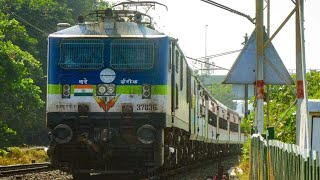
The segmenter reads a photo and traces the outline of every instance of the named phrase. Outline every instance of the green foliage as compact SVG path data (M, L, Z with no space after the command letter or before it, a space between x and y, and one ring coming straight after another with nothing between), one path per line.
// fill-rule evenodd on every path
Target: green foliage
M242 153L242 161L246 161L249 160L250 154L250 147L251 139L249 136L246 141L243 145L242 150L243 150Z
M272 86L270 89L270 101L269 105L270 111L270 123L268 123L272 126L277 125L277 126L275 130L275 137L281 141L289 143L295 143L296 135L295 137L296 131L296 116L295 118L296 112L296 108L294 107L289 110L287 114L287 115L284 116L284 114L289 108L291 104L295 100L295 96L287 86L282 86L278 85L276 86ZM283 120L281 122L280 120L283 116ZM293 90L296 87L292 86ZM265 110L266 112L266 108L264 108Z
M71 16L71 9L68 8L66 4L62 4L52 0L4 0L0 2L0 11L1 11L9 15L11 19L15 19L25 26L28 34L38 40L35 51L27 51L38 59L40 59L43 65L43 69L46 69L47 38L49 34L56 31L56 24L59 22L68 22L73 23L73 20ZM23 46L23 43L17 43L19 47Z
M282 85L274 85L276 86L271 86L269 95L270 97L269 105L270 113L270 119L269 126L273 126L277 125L275 129L275 138L281 141L288 143L295 143L296 139L296 108L294 105L290 110L289 108L296 98L295 94L290 90L292 89L295 90L295 86L291 86L291 89L289 87ZM320 72L312 71L306 74L307 83L308 99L320 99L320 85L319 81L320 77ZM241 126L249 133L251 128L254 123L254 112L246 119L244 119ZM254 103L254 99L251 99L250 103ZM289 109L288 113L285 115L284 113ZM264 108L266 115L266 104ZM281 117L283 119L280 121ZM292 77L295 79L295 76ZM263 118L266 119L266 116ZM267 127L267 124L264 125Z
M242 169L244 173L242 174L236 174L238 175L240 179L249 179L248 175L249 175L250 168L249 163L250 154L251 138L249 137L243 145L242 150L242 154L241 158L240 165L239 165L241 169Z
M254 121L255 113L253 110L248 116L247 118L243 118L241 124L241 129L243 129L244 130L246 134L250 134L251 130L254 125ZM250 103L252 103L252 100L254 99L250 100Z
M46 162L49 160L47 155L45 151L42 149L23 149L16 147L10 147L8 150L8 152L2 150L0 153L0 165L4 165L23 164L29 164L33 161L31 160L37 160L38 164L40 162Z
M311 71L307 74L306 78L307 80L308 94L308 98L311 99L320 99L320 80L320 72L315 71Z
M43 101L40 97L41 91L39 86L35 85L33 79L42 74L42 70L39 62L35 59L29 53L22 51L19 47L14 45L10 41L5 43L0 43L0 49L2 50L0 53L0 59L3 59L0 63L0 72L2 75L0 78L0 83L2 84L2 88L0 90L0 97L3 101L0 102L0 107L2 107L2 111L0 113L0 118L1 116L6 124L7 124L16 131L20 137L24 137L24 132L32 129L34 124L38 123L37 121L36 114L37 110L44 105Z
M74 21L77 22L77 19L79 15L83 15L84 16L88 14L90 12L94 10L107 9L105 8L109 7L109 3L104 1L96 0L57 0L61 3L65 3L71 10Z
M0 145L0 156L5 153L5 152L1 150L1 148L9 145L9 141L8 141L10 137L16 135L16 132L11 129L7 126L7 123L6 125L1 117L0 118L0 140L1 138Z
M210 86L208 87L207 88L216 99L223 104L230 108L235 110L237 106L237 103L232 101L235 99L235 95L232 92L232 86L230 85L223 84L215 82Z
M14 19L9 19L9 16L2 13L0 13L0 20L1 18L0 25L0 32L1 36L0 37L0 41L9 41L13 43L14 44L19 45L20 49L25 50L23 51L37 52L36 50L36 46L37 40L33 38L32 38L27 34L26 29L25 27L20 25L18 21Z
M288 143L295 143L296 133L296 108L294 105L288 112L284 117L284 112L289 109L290 104L294 101L296 97L291 91L289 87L285 86L281 86L272 86L270 92L270 101L269 105L270 111L270 125L273 126L277 125L275 131L275 139ZM306 74L307 83L308 99L320 99L320 85L319 81L320 77L320 72L312 71ZM249 165L249 161L250 141L248 140L245 144L243 148L243 152L240 166L243 170L245 172L244 175L240 176L241 179L248 179ZM249 135L252 126L253 128L255 115L253 111L247 118L243 119L241 126ZM250 101L251 104L253 104L255 99L253 97ZM295 75L293 75L293 79L295 79ZM295 89L295 86L290 87ZM282 121L278 121L282 118L283 117ZM263 108L266 110L266 107Z
M0 70L0 81L1 85L0 92L0 99L1 97L0 106L2 108L0 112L0 128L1 130L0 137L4 141L0 143L0 148L7 145L7 142L10 140L12 144L13 138L18 144L24 136L24 132L32 129L40 120L36 118L36 114L39 108L43 107L44 103L40 96L41 92L40 87L35 84L34 80L40 79L43 75L43 74L40 62L34 58L31 54L23 50L14 43L25 45L25 50L32 50L36 42L34 39L30 38L26 32L25 28L16 21L1 13L0 14L1 19L0 22ZM14 137L16 131L18 136ZM10 29L14 27L14 31Z

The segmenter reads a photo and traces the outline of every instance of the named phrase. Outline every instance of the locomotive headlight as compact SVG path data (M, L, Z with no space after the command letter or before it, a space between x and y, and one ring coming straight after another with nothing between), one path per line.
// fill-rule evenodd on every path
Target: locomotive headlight
M141 143L145 144L149 144L153 143L156 139L156 130L153 126L149 125L144 125L140 127L137 131L137 138Z
M106 90L108 95L114 95L115 94L115 90L116 86L113 84L107 84L107 90Z
M56 126L53 130L51 134L52 137L54 141L55 141L59 144L67 143L72 139L73 135L72 129L68 125L64 124L60 124Z
M70 98L71 90L70 85L68 84L64 84L62 87L62 98Z
M142 88L142 98L145 99L150 99L151 97L151 85L147 84L144 84Z
M106 93L107 89L105 85L101 84L99 84L97 88L98 92L97 90L98 94L99 95L104 95Z
M100 84L98 85L97 86L97 95L103 96L104 95L108 96L111 95L115 95L115 91L116 87L114 84Z

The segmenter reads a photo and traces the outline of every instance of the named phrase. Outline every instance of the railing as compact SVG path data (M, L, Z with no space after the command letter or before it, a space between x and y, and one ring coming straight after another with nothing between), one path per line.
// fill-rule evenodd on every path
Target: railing
M293 144L288 144L275 140L266 140L260 135L255 134L251 138L250 161L250 172L249 176L250 180L320 180L319 169L319 157L318 152L305 149Z

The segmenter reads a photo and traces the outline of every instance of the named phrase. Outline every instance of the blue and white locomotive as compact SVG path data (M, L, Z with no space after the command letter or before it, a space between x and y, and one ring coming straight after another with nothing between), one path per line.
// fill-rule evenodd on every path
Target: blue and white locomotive
M72 172L75 178L85 178L91 173L146 173L163 171L206 159L217 157L220 150L225 155L239 153L244 137L240 130L241 119L238 114L217 101L209 94L188 65L182 52L176 40L154 29L152 25L152 18L148 15L135 10L130 10L129 7L145 6L149 8L159 4L151 1L139 2L130 2L117 4L114 8L101 11L96 11L90 14L97 17L98 21L94 22L85 22L84 17L80 16L78 24L50 34L48 51L47 125L51 131L49 135L51 140L48 152L52 163L57 168ZM118 6L124 9L115 10Z

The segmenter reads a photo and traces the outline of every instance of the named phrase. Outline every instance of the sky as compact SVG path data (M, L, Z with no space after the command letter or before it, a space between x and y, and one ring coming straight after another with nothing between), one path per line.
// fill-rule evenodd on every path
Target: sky
M176 38L185 55L190 57L197 58L205 56L205 49L207 49L207 55L212 55L237 50L243 48L244 37L246 33L250 36L255 27L250 21L243 17L198 0L158 0L158 2L168 5L168 10L166 13L164 8L156 7L157 13L155 19L160 18L158 24L164 33ZM319 56L320 58L320 11L316 8L320 7L320 0L305 0L305 25L306 65L306 69L320 69ZM275 38L272 42L286 67L291 71L296 69L295 50L295 15L293 15L288 22ZM291 0L271 0L271 14L270 19L271 23L270 27L272 35L293 9L294 5ZM253 18L255 17L255 0L213 0L216 2L246 14ZM239 53L223 56L209 60L217 65L229 69L236 59ZM227 71L216 70L213 74L226 74ZM265 16L264 25L267 26L266 18L267 14L265 9ZM207 46L205 46L205 37L207 37ZM200 67L199 63L194 66Z

